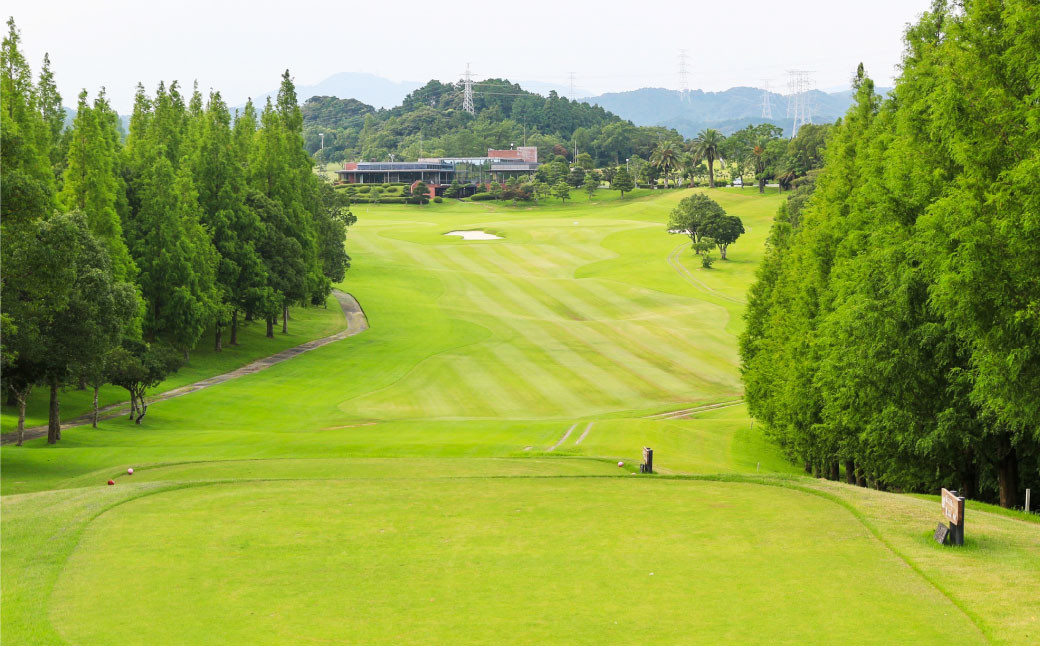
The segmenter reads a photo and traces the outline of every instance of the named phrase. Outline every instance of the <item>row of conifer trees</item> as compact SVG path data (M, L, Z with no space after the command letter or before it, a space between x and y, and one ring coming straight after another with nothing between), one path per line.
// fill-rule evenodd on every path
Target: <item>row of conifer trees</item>
M302 118L288 70L275 100L268 99L259 115L250 101L234 118L219 92L182 94L178 83L161 84L151 97L139 86L126 135L103 90L92 101L82 92L70 127L47 58L37 78L19 49L19 34L12 20L2 48L2 227L4 259L2 278L4 388L24 413L25 400L34 385L51 389L50 442L60 439L58 400L61 389L70 384L95 386L111 382L127 387L136 402L143 388L158 382L194 349L207 329L215 329L214 349L221 350L225 333L234 345L243 320L265 321L269 338L281 316L282 331L287 331L290 305L323 305L350 264L344 249L346 227L354 222L345 200L312 172L312 162L303 145Z
M817 475L884 488L936 493L941 486L1012 508L1020 503L1025 488L1040 486L1040 103L1040 13L1035 2L1017 0L952 3L936 0L919 22L908 29L901 74L890 96L882 100L861 67L855 80L856 102L827 141L826 164L804 209L793 201L780 210L768 240L767 254L751 292L740 349L749 408L788 452Z

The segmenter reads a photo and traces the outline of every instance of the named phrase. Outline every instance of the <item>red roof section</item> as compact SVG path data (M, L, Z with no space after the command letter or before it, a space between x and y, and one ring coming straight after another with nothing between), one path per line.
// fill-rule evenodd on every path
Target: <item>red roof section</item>
M509 159L521 159L521 155L519 150L498 150L488 149L488 157L492 158Z

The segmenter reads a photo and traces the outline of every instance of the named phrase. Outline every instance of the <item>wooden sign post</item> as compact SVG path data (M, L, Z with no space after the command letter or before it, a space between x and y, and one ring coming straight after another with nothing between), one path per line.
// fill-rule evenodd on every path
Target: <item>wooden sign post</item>
M643 464L640 465L640 473L653 473L653 449L644 446L643 451Z
M964 512L965 498L958 496L956 491L951 491L943 488L941 494L941 508L944 515L950 522L949 529L949 536L950 542L954 545L963 545L964 537Z

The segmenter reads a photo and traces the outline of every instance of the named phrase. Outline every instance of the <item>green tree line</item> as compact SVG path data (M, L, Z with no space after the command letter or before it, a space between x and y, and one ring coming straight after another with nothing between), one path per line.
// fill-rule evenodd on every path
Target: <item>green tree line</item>
M615 165L634 155L649 156L658 142L664 139L682 142L682 137L675 130L659 127L638 127L599 107L559 96L552 90L547 97L524 90L518 85L502 79L490 79L474 84L474 115L462 109L463 93L461 83L447 84L432 80L406 97L400 106L378 110L357 100L323 96L309 98L302 106L307 149L321 161L384 161L392 152L399 160L443 156L484 156L489 148L509 148L511 144L537 146L543 162L561 154L572 159L582 152L589 153L598 166ZM324 150L320 145L324 133Z
M769 237L767 253L750 293L741 348L743 376L750 410L787 451L817 475L865 485L909 491L935 492L942 486L1008 507L1017 506L1026 487L1040 485L1040 217L1040 8L1028 0L978 0L962 3L937 1L906 33L901 75L891 96L882 101L861 65L854 81L856 101L827 140L824 166L808 199L789 200L779 211Z
M182 94L178 83L161 84L151 96L139 85L127 137L120 137L119 119L102 90L91 102L86 92L80 94L73 124L64 128L64 111L47 58L37 79L19 49L20 37L12 18L0 54L0 126L2 130L2 231L4 264L0 282L3 327L2 364L4 393L19 406L19 433L23 425L26 399L34 386L50 389L49 442L60 440L59 399L62 388L94 386L96 408L98 387L108 382L127 388L138 423L146 410L144 393L187 359L207 329L215 329L214 348L221 351L225 330L234 345L242 319L265 321L271 338L279 315L287 332L289 305L323 305L350 265L344 246L346 227L354 222L346 199L312 173L312 159L304 148L303 119L289 72L284 73L276 101L268 100L259 113L251 103L233 119L219 92Z

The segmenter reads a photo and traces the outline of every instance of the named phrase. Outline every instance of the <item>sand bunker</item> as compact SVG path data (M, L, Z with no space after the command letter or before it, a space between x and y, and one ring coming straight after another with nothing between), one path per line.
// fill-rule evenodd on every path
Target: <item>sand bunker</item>
M446 233L445 235L459 236L466 240L485 240L502 239L501 237L484 231L469 230L467 231L454 231Z

